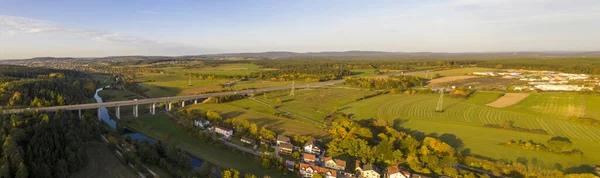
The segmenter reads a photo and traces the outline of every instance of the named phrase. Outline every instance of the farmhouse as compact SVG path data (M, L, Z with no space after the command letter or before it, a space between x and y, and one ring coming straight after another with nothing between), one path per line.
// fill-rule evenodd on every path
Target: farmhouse
M381 174L381 172L375 165L371 164L366 164L361 167L358 161L356 163L355 173L356 172L359 178L379 178Z
M231 129L220 126L215 126L214 132L215 131L217 133L221 134L227 137L229 137L233 136L233 130Z
M285 154L290 155L292 153L293 149L293 148L292 144L288 143L281 143L279 146L279 150L280 154Z
M316 160L316 156L312 154L304 153L302 155L302 161L310 164L314 164Z
M280 145L282 143L290 143L290 138L286 136L282 135L278 135L276 141L277 145Z
M320 154L321 150L320 146L317 145L316 142L311 140L312 141L308 141L304 146L304 152L307 153L316 154Z
M336 171L334 170L329 169L317 166L307 164L303 163L300 163L299 170L301 177L308 178L314 177L313 176L314 173L319 174L324 176L327 178L336 178L337 176Z
M324 166L329 168L338 170L342 170L346 169L346 162L342 160L337 159L333 159L330 157L325 157L324 156L323 161Z

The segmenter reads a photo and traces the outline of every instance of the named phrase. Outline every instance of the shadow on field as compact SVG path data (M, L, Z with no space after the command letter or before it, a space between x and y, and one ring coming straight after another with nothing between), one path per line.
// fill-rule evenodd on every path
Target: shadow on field
M402 126L402 125L411 120L401 119L395 119L393 122L392 127L396 129L397 130L402 131L408 133L412 135L418 140L422 140L426 137L431 137L436 138L446 143L454 148L458 151L460 151L464 149L464 144L462 140L455 135L454 134L446 133L439 135L439 133L434 133L426 134L417 130L415 130L403 127Z

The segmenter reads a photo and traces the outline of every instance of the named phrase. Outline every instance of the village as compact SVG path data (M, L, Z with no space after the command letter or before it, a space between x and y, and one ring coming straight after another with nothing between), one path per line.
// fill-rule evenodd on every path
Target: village
M515 86L513 90L518 91L529 91L533 90L550 91L592 91L595 86L600 86L600 80L597 78L593 78L589 75L585 74L579 74L563 73L552 71L543 71L521 70L507 70L509 71L495 72L488 71L484 72L474 72L470 75L493 77L500 77L506 79L512 79L527 82L527 84Z
M327 151L321 142L314 140L308 140L302 145L294 145L290 136L278 135L275 140L261 140L257 143L254 139L241 135L236 135L236 130L218 125L212 126L210 121L203 119L195 119L194 125L203 129L207 132L220 135L219 139L226 145L258 156L263 154L268 155L274 154L276 157L283 158L286 171L305 178L320 176L327 178L420 178L424 178L427 176L409 172L408 169L398 166L391 166L384 169L379 168L373 164L361 164L358 160L353 164L342 159L325 156Z

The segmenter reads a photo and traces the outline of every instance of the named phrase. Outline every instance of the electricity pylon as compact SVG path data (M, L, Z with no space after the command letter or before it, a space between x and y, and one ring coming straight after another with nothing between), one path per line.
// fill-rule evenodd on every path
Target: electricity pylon
M294 91L295 93L295 81L293 81L292 88L289 96L290 96L294 97L295 95Z
M438 112L443 112L443 101L444 93L444 89L443 87L440 91L440 95L435 111Z
M190 72L189 77L188 86L192 86L191 79L192 76Z

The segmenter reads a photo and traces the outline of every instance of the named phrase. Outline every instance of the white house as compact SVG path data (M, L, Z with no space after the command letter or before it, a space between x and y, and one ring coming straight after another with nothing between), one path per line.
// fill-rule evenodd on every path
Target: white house
M282 135L278 135L276 141L277 145L280 145L282 143L291 143L290 140L290 138L286 136Z
M387 178L409 178L411 177L411 173L398 167L399 166L391 166L387 168Z
M319 146L313 141L311 141L313 140L309 141L304 145L303 149L305 153L318 154L320 154L321 150Z
M329 169L317 166L307 164L303 163L300 163L299 170L301 177L306 178L312 178L313 176L313 174L319 174L324 176L327 178L336 178L337 176L337 172L334 170Z
M355 172L357 172L357 176L360 178L380 178L381 174L380 170L374 165L372 164L366 164L361 167L360 166L358 162L358 160L356 164Z
M324 157L323 159L323 163L325 167L337 170L345 170L346 168L346 162L342 160L337 159L333 159L330 157Z
M233 130L231 129L220 126L215 126L214 132L215 131L217 133L221 134L227 137L229 137L233 136Z

